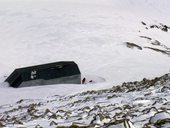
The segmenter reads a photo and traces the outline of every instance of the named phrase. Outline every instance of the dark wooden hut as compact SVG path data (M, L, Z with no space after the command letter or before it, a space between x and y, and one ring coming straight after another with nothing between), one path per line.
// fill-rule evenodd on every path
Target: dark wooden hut
M71 61L67 62L63 61L64 62L58 62L46 64L34 66L22 68L15 69L12 73L5 81L6 82L8 82L10 86L17 88L18 87L34 86L38 85L42 85L59 84L80 84L81 82L81 74L79 69L76 63Z

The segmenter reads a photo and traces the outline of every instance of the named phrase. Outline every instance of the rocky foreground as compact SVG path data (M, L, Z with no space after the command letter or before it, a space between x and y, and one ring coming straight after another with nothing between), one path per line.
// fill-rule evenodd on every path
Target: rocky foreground
M86 128L86 127L91 128L95 127L106 128L170 128L170 74L163 75L164 76L150 80L144 78L142 81L128 82L123 84L119 86L114 86L110 89L95 91L88 91L86 92L68 96L60 96L56 95L45 99L39 99L35 100L29 99L22 99L14 104L9 104L0 106L0 127L20 127L45 128L49 127L56 128L63 128L68 127L75 128L79 127Z

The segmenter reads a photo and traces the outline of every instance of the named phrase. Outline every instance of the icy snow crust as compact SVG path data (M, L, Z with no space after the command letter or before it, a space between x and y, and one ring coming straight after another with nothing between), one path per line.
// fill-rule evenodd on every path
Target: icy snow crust
M151 29L150 25L157 24L159 27L160 23L170 26L170 18L169 14L170 10L170 2L167 0L156 1L152 0L71 0L0 0L0 61L0 82L1 86L0 99L0 104L14 103L21 99L39 99L53 95L69 95L88 90L95 90L108 88L126 81L134 81L143 79L144 77L151 78L162 75L169 72L170 62L169 53L170 29L166 32L156 28ZM89 80L95 79L96 83L81 85L53 85L46 86L15 89L9 87L3 82L10 73L16 68L17 68L46 63L55 62L58 61L75 61L79 66L82 73L82 77L87 76ZM131 49L127 47L125 42L132 42L142 47L142 51L136 48ZM168 52L168 54L164 54L144 47L158 48ZM154 45L156 40L162 43L160 45ZM146 36L152 39L142 38L139 36ZM143 25L141 21L145 22L147 25Z

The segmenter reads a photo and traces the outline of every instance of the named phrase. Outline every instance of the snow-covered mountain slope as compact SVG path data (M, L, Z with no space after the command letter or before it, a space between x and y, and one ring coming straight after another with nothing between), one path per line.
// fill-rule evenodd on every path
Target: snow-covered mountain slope
M81 126L84 128L92 128L96 127L105 128L169 128L170 124L170 73L163 76L152 80L144 79L140 82L136 82L138 81L125 83L119 86L113 86L112 88L98 91L89 91L81 93L74 95L66 96L62 96L56 95L48 97L45 99L22 99L18 101L14 104L8 104L0 106L0 115L1 120L0 125L8 127L25 127L30 128L34 127L38 128L42 127L47 128L56 128L58 126L72 126L73 128L77 128Z
M154 1L156 0L71 0L0 0L0 57L0 82L1 86L0 99L0 104L11 103L21 99L38 99L53 95L68 95L83 91L108 88L123 82L140 80L144 78L153 78L169 72L170 62L169 53L170 43L169 45L170 35L170 16L168 15L170 11L170 4L168 0ZM82 73L82 77L86 76L90 79L94 79L105 80L105 82L85 85L58 85L15 89L8 87L3 82L10 73L16 68L39 64L61 61L68 61L73 60L78 64Z
M2 0L0 4L0 49L1 53L0 60L1 71L0 74L2 83L5 78L2 76L8 76L16 67L31 66L29 65L39 64L64 60L75 60L79 65L82 73L91 75L100 76L113 83L120 83L126 81L142 79L144 77L153 77L157 75L161 75L168 72L170 62L168 57L147 49L142 50L142 51L127 49L123 42L131 42L138 43L147 47L148 45L146 40L140 40L140 36L148 36L159 41L163 44L169 46L169 42L170 36L169 32L163 32L158 29L147 30L140 22L143 21L150 25L162 23L170 26L169 24L170 18L168 14L170 5L167 0L163 0L159 2L152 0L141 0L137 1L133 0L88 0L84 1L80 0L37 0L39 1L27 0L22 1L20 0Z

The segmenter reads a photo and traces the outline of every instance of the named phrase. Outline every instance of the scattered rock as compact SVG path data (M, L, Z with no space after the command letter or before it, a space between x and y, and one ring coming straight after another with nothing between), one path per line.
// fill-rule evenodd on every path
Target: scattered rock
M169 56L170 55L170 51L166 50L156 49L158 48L147 47L143 47L149 49L159 52L160 52Z
M38 125L35 126L35 128L44 128L38 124Z
M140 50L142 50L142 47L136 44L128 42L126 42L126 46L129 48L134 48L135 47Z
M150 28L159 28L158 25L150 25Z
M157 40L155 40L151 42L152 45L156 45L160 46L162 44Z
M170 74L165 74L164 76L155 78L151 80L145 78L140 81L129 82L125 82L121 85L115 86L109 89L94 91L89 91L69 96L52 97L45 100L41 105L36 104L41 102L39 100L35 101L30 101L27 105L23 102L0 108L1 112L0 117L0 122L7 127L12 126L23 124L31 123L35 121L44 120L48 123L44 126L50 125L48 126L59 128L95 128L93 127L106 128L110 127L117 128L133 128L139 125L142 128L165 128L162 126L169 125L170 115L170 104L169 99L170 97L169 92L170 78ZM34 127L39 128L44 124L44 121L41 125L40 122ZM16 108L15 111L10 111ZM51 102L45 102L49 100Z
M59 126L55 128L89 128L85 126L81 126L75 125L74 124L70 126Z
M5 127L4 123L0 121L0 128Z
M147 40L152 40L152 38L145 36L139 36L142 38L149 39Z
M151 117L148 124L152 125L159 128L159 127L162 128L162 126L168 124L169 126L170 122L170 113L164 111L156 113L153 117Z
M160 28L162 31L167 32L168 32L168 29L170 29L167 25L161 24L159 25L161 25Z
M22 99L18 101L15 103L19 104L23 102L25 100Z
M117 120L110 122L112 123L107 124L105 128L109 127L109 128L113 127L114 128L134 128L134 127L131 122L127 119L123 119L121 120Z
M153 24L149 26L146 25L148 24L144 23L146 22L141 21L142 24L148 27L145 27L145 29L149 29L147 28L149 27L151 29L155 29L153 28L159 29L165 32L169 32L168 31L170 28L170 27L161 23L159 25Z
M146 25L146 23L142 21L140 22L144 25Z
M54 121L51 121L50 124L50 126L57 126L59 124Z

